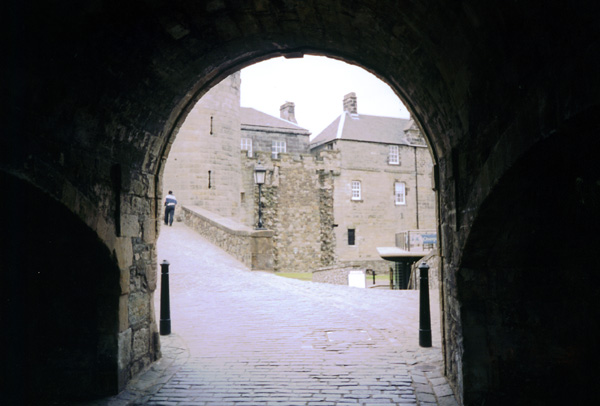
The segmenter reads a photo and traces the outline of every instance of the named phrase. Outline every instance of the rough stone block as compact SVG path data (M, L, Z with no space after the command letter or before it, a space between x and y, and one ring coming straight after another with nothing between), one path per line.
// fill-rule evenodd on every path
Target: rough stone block
M121 215L121 235L125 237L139 237L141 232L139 221L139 217L136 215L126 214Z
M116 238L114 250L115 251L119 267L123 270L127 269L132 266L133 262L133 248L131 238L126 237Z
M122 268L120 271L120 292L121 294L125 294L129 293L130 289L130 273L129 269L123 270Z
M129 328L129 294L125 294L119 297L119 310L118 319L119 331L122 332Z
M148 267L146 273L147 286L149 291L153 292L155 291L157 287L157 283L158 275L159 272L156 268L152 267ZM157 263L156 258L156 256L154 255L151 263L155 264Z
M118 341L118 364L119 370L127 369L131 361L132 349L132 331L130 328L119 334Z
M143 292L137 292L129 294L129 320L131 325L134 326L139 323L147 321L149 317L150 302L150 294Z
M149 329L143 327L142 329L135 331L133 335L133 359L136 360L140 358L148 353L150 348L150 336Z
M142 238L145 243L154 243L156 240L156 219L149 217L145 217L142 222Z

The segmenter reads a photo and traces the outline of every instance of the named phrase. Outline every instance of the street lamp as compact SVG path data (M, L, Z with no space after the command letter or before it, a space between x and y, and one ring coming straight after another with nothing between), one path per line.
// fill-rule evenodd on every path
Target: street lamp
M258 205L258 220L257 225L255 229L260 230L265 229L263 225L262 216L261 190L261 186L265 183L266 168L259 163L254 167L254 180L258 187L259 192Z

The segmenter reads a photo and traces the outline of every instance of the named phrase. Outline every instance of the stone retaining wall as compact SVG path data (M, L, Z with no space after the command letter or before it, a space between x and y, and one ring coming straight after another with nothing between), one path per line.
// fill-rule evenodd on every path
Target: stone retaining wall
M253 270L273 270L273 232L269 230L256 230L244 225L195 206L182 206L182 215L184 223L215 245L221 248Z
M394 262L381 259L379 260L364 260L342 261L338 261L337 266L342 267L356 267L364 269L370 269L375 270L377 275L385 274L389 274L390 268L394 268Z
M343 285L348 285L348 275L350 271L365 270L365 268L357 266L348 266L344 267L330 266L328 267L320 268L313 271L312 281L317 282L334 284Z
M420 272L418 268L421 263L426 262L429 267L428 277L429 281L429 289L440 289L440 275L439 271L440 257L435 250L434 250L420 260L415 262L412 267L411 272L411 280L410 278L408 289L420 289Z

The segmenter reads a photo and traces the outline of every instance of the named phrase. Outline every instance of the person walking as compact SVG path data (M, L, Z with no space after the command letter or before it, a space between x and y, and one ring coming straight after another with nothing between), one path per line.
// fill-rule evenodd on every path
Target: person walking
M165 207L165 214L164 221L165 225L173 226L172 225L174 217L175 208L177 204L177 201L172 191L169 191L167 196L166 196L164 205Z

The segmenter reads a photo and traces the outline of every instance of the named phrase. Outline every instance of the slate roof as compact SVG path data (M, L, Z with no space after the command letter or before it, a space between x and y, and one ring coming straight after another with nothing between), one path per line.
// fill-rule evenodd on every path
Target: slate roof
M240 107L241 121L241 125L243 126L266 127L276 129L294 130L294 132L305 132L309 134L308 130L292 122L279 118L270 115L249 107Z
M345 112L335 120L311 141L311 148L324 144L335 139L339 139L394 144L408 144L404 131L412 127L415 122L411 119L407 119L365 115L352 115L347 112Z

